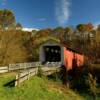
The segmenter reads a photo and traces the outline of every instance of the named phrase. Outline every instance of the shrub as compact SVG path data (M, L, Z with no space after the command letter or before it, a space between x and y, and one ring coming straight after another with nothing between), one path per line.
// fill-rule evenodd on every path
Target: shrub
M92 74L88 73L88 75L86 81L87 84L89 88L89 90L92 95L94 100L96 100L96 93L97 87L96 89L97 83L96 82L96 78L94 78Z
M40 66L38 66L38 69L37 76L42 77L44 76L43 73L42 67Z

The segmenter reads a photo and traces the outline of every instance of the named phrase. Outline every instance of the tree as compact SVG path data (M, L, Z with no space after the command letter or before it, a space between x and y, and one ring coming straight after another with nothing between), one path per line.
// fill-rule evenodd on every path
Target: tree
M67 27L66 29L65 27L64 37L66 41L71 41L73 36L73 31L71 27Z
M23 40L24 36L22 35L26 33L24 33L18 34L18 32L14 31L2 31L4 32L0 32L0 65L8 65L10 63L15 63L28 61L29 57L29 54L25 46L24 45L25 40L24 42Z
M63 27L58 27L54 29L53 32L55 36L56 34L56 37L60 38L62 40L63 39L64 31L65 31Z
M87 31L92 31L94 27L92 23L88 23L87 25L86 23L86 27Z
M76 27L79 32L83 32L86 31L86 25L84 24L80 24L76 26Z
M89 43L88 39L89 41L89 36L90 32L88 27L87 24L80 24L76 26L77 31L78 29L79 35L78 37L80 38L77 40L81 41L79 42L80 44L78 45L81 45L82 51L85 55L87 51L87 47Z
M16 29L19 30L23 29L22 28L22 25L19 23L16 24Z
M86 39L90 38L89 37L89 36L93 30L94 26L90 23L86 24L81 24L77 25L76 29L77 27L77 29L80 33L81 37L85 38Z
M98 25L96 35L96 41L99 45L100 43L100 25Z
M15 17L12 11L11 10L3 9L5 10L0 10L0 28L4 29L9 28L14 28L15 24L16 20L15 22Z
M32 36L33 38L35 34L36 35L38 31L36 30L32 30Z
M48 28L46 29L44 29L37 31L35 35L34 34L34 38L38 38L50 36L52 32L52 29Z

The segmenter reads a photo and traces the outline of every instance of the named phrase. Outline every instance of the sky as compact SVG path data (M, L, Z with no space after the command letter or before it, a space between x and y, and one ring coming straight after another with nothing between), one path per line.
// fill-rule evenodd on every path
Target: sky
M32 28L36 28L40 29L45 28L54 28L60 26L64 27L71 26L76 26L77 24L84 23L88 23L90 22L96 25L100 23L100 0L0 0L0 9L9 9L13 11L15 16L16 16L16 21L21 23L23 27Z

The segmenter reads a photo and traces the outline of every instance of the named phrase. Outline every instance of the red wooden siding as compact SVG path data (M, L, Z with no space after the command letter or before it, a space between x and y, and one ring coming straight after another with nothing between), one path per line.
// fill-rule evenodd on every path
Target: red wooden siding
M82 66L84 63L84 56L80 54L73 52L69 50L67 50L64 46L64 64L67 70L71 70L74 66L75 68L75 65L73 65L74 62L73 61L77 62L76 63L77 68L78 67Z

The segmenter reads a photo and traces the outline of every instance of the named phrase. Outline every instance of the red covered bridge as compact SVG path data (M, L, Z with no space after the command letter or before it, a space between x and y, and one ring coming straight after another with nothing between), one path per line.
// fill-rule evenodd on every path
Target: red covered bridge
M53 62L61 62L61 64L65 66L67 70L70 70L76 66L79 67L83 65L84 63L84 55L83 55L79 53L78 53L70 48L66 47L63 45L59 43L58 42L51 39L48 40L43 44L42 45L40 48L40 62L45 63L50 62L48 63Z

